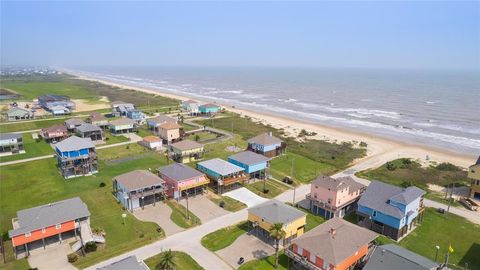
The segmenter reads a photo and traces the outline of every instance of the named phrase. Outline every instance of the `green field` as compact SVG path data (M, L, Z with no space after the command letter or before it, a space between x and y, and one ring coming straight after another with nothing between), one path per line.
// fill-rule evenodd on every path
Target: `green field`
M204 247L213 252L223 249L229 246L239 237L245 233L249 231L249 226L247 221L245 221L235 225L226 227L206 235L202 237L201 242Z
M284 185L273 180L269 179L270 180L266 180L265 185L266 189L269 189L268 193L264 193L263 191L264 187L264 181L262 180L257 180L253 183L246 185L246 188L258 195L262 197L269 198L269 199L273 198L282 193L288 189L288 187Z
M235 212L245 208L248 206L241 202L231 198L227 196L223 196L216 194L211 191L207 194L208 199L209 199L217 205L219 205L223 200L224 204L224 209L231 212Z
M186 140L187 139L199 142L200 143L207 141L213 140L217 138L217 135L213 133L207 132L198 132L198 133L187 136Z
M186 212L186 208L182 205L173 200L169 200L168 199L167 204L172 210L172 212L170 218L175 224L182 228L189 228L200 225L201 224L201 220L190 211L188 211L188 217L187 219Z
M66 180L59 175L54 159L47 159L12 165L2 167L2 172L0 176L0 204L2 208L0 215L0 228L3 235L11 228L11 219L16 216L16 211L60 200L78 196L87 204L91 215L91 224L93 228L101 228L105 230L107 243L104 247L100 247L96 252L90 253L85 257L80 257L75 266L83 268L111 257L154 241L164 236L163 231L157 232L158 225L150 222L141 222L129 213L124 226L121 216L124 212L121 205L117 203L112 194L112 178L117 175L137 169L143 169L154 168L166 164L166 160L162 156L155 154L110 165L104 162L104 150L99 150L99 172L93 176L82 177ZM105 149L107 156L117 152L128 154L121 146ZM8 261L13 259L12 248L6 246ZM11 264L21 264L22 260ZM104 187L99 186L101 182L105 183ZM9 240L5 244L10 245Z
M5 162L23 159L41 156L48 155L53 155L54 151L48 143L41 139L36 140L32 138L32 133L22 133L22 137L26 153L22 154L17 154L9 156L0 157L0 162Z
M176 270L201 270L203 269L192 257L187 254L183 252L177 251L171 251L174 255L174 261L176 265ZM147 266L151 269L154 270L161 259L162 253L161 253L147 259L144 261Z
M305 232L307 232L312 229L325 222L326 220L322 217L317 215L311 214L313 213L309 211L300 207L296 207L296 209L297 209L305 213L306 213L306 221ZM287 204L291 206L291 203L285 203Z
M262 259L254 260L247 262L237 269L242 270L274 270L275 257L276 256L272 255ZM278 269L282 270L286 270L287 268L288 261L288 257L282 253L284 252L280 250L279 255L279 264Z
M271 163L270 172L275 179L282 180L286 176L290 176L294 180L294 184L303 184L308 183L312 181L319 175L329 175L335 172L335 168L328 164L315 161L310 159L291 152L287 152L287 154L272 159Z
M55 119L44 119L27 122L6 123L0 123L0 132L2 133L11 132L15 132L33 130L39 130L43 128L45 128L58 124L64 124L65 120L69 119L69 117L65 118Z

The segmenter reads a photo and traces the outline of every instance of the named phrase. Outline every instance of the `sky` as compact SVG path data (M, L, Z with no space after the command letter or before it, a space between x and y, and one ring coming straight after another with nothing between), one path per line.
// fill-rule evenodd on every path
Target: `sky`
M480 69L480 2L434 2L430 1L382 2L157 2L66 2L31 2L1 1L1 65L44 65L68 67L79 66L234 66L395 68Z

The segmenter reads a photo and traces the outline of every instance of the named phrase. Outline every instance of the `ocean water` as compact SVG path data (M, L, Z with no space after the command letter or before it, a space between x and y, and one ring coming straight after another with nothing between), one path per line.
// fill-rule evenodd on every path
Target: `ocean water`
M331 126L345 128L409 142L438 147L461 153L476 155L480 154L480 73L476 71L416 70L332 69L294 68L176 68L154 67L84 67L68 69L77 74L86 75L100 79L203 99L261 112L273 113Z

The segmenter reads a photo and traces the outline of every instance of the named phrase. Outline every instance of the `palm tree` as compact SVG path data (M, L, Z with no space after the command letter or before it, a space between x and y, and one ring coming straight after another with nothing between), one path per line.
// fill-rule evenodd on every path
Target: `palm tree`
M174 270L176 267L176 262L174 261L175 257L174 253L169 249L168 251L163 252L163 254L162 254L159 262L156 266L156 270Z
M281 240L286 237L286 233L283 229L284 224L282 223L276 223L270 228L269 233L270 237L271 237L274 239L275 243L275 269L278 269L278 258L279 246L280 240Z

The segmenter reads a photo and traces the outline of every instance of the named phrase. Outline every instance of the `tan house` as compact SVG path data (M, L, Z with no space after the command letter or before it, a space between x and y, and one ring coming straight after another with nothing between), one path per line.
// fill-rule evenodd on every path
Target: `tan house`
M175 123L170 122L166 122L158 126L158 136L163 139L164 143L168 144L177 141L180 137L180 130L181 126Z
M47 142L51 143L55 143L67 138L68 136L68 131L66 126L65 125L57 124L41 130L40 134L42 138L44 138Z
M473 165L469 167L468 177L471 181L470 196L471 197L480 201L480 155L476 163Z
M86 120L86 122L99 127L103 129L108 129L109 123L107 119L104 115L97 112L94 112L90 114L90 115Z
M203 156L204 149L204 145L201 144L194 141L188 140L184 140L179 142L171 144L169 148L170 150L170 157L177 162L184 163L189 163L189 162L201 159Z

